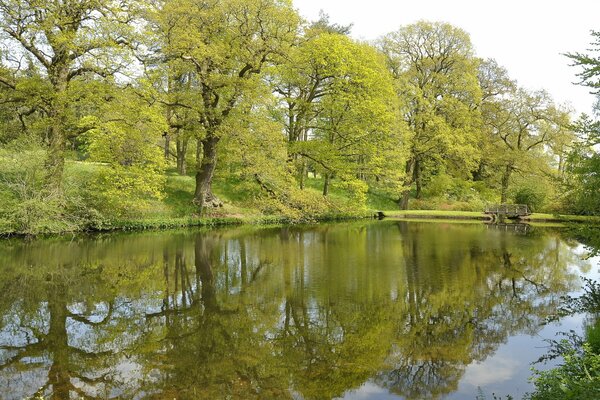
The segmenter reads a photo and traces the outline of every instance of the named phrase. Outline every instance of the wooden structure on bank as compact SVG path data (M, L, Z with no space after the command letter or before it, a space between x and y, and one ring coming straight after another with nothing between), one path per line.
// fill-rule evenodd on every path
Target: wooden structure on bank
M531 215L531 213L527 205L521 204L500 204L498 205L487 205L484 212L486 214L491 215L494 220L507 218L510 219L516 219Z

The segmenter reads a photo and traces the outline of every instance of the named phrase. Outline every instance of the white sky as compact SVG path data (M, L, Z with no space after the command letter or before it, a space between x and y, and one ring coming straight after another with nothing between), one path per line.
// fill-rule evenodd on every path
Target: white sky
M594 98L585 87L573 85L577 80L577 68L569 66L570 60L560 54L567 52L585 51L592 40L590 33L591 29L600 30L600 0L506 0L500 1L468 0L292 0L302 16L310 20L317 19L321 9L329 15L332 22L343 24L353 23L352 36L359 39L371 40L389 32L397 30L400 26L423 20L448 22L467 31L471 36L477 55L484 58L494 58L507 69L512 79L516 79L520 85L530 89L546 89L558 103L568 103L578 112L591 113Z

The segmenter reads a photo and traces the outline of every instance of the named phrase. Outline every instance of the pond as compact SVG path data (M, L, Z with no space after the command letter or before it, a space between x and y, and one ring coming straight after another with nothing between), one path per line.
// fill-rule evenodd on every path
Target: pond
M305 226L236 228L67 237L30 241L13 240L0 242L0 398L7 400L27 398L229 399L421 399L425 398L474 399L479 393L518 396L529 390L530 363L545 352L544 338L554 339L557 331L580 328L581 321L576 317L543 326L564 295L579 291L582 276L597 276L597 259L583 260L583 246L559 230L465 223L435 223L386 220Z

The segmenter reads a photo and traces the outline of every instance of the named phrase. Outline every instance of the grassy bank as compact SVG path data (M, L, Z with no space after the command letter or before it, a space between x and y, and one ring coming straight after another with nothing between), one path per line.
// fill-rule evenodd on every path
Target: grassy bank
M281 224L287 224L295 222L282 216L268 215L261 215L254 210L247 209L241 213L238 207L234 216L227 216L224 210L211 211L222 216L209 216L204 218L192 217L162 217L116 221L112 222L108 225L94 230L102 231L119 230L132 230L167 229L190 227L204 227L249 224L258 225ZM427 221L445 220L468 221L484 221L492 219L482 212L463 211L427 210L391 210L383 212L386 218L393 219L411 219ZM563 215L556 215L540 213L534 213L520 221L536 224L555 223L571 223L600 224L600 218L591 216ZM317 217L312 220L315 222L326 222L366 218L370 218L376 215L377 211L372 210L348 214L335 214Z
M480 211L479 200L466 205L462 202L449 202L437 205L442 209L428 209L399 211L394 209L397 205L389 193L372 188L359 199L345 187L333 180L327 197L322 196L323 180L318 178L306 178L304 190L296 188L282 196L285 200L269 198L250 182L236 181L234 177L214 179L213 191L222 201L222 207L210 208L200 217L197 208L193 203L195 180L191 175L180 175L172 169L160 177L164 179L164 188L160 196L144 196L142 186L140 194L123 193L117 187L110 191L98 184L98 177L107 172L106 164L68 160L65 170L65 198L43 197L39 181L24 182L15 179L10 190L0 190L0 198L5 208L0 210L0 236L30 235L80 232L127 231L250 224L277 224L334 221L372 217L381 209L387 218L430 220L445 220L482 221L490 218ZM534 214L526 220L532 223L553 223L576 222L600 224L600 217L541 214ZM411 207L435 208L437 202L427 200L411 201ZM6 180L13 175L6 172L2 175ZM39 160L39 168L44 164ZM465 208L472 211L460 211Z
M457 211L435 210L390 210L388 211L383 211L384 215L389 218L424 219L456 219L479 220L486 220L490 217L482 212L466 211Z
M492 218L482 212L466 211L427 210L391 210L389 211L383 211L384 215L389 218L420 219L444 219L467 220L488 220ZM520 221L537 223L548 222L573 223L573 222L591 224L600 224L600 217L594 216L567 215L539 213L535 213L527 217L522 218Z

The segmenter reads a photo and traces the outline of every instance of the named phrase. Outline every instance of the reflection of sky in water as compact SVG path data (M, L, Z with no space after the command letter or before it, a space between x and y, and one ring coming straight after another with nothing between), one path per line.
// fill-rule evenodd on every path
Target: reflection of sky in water
M456 400L465 399L475 399L480 389L489 399L493 393L502 398L509 393L517 399L534 387L528 382L531 372L532 362L536 360L546 352L544 339L556 339L556 331L565 331L574 330L580 333L583 319L580 315L563 319L560 324L553 323L541 330L537 336L517 335L509 338L505 344L501 345L495 353L481 362L474 362L467 367L456 392L442 397L446 399ZM402 396L395 395L373 382L368 381L358 389L348 392L340 399L353 400L371 399L375 400L394 399L403 399ZM553 367L557 362L549 362L545 364L536 364L535 367L542 370Z
M542 328L536 336L524 335L516 335L508 338L507 342L499 346L498 350L481 362L473 362L467 367L456 391L442 398L450 400L473 399L481 392L488 398L492 397L492 393L501 398L509 394L517 399L533 389L533 384L528 381L531 375L531 368L537 359L546 353L547 347L545 340L558 340L557 332L567 332L572 330L581 335L585 317L581 315L575 315L550 324ZM359 388L348 392L340 399L351 400L360 400L364 399L375 400L402 399L403 397L391 393L385 388L381 387L372 381L368 381ZM570 267L573 272L594 280L600 280L600 256L588 259L591 269L583 271L577 266ZM535 364L535 368L541 370L549 369L558 364L561 360L552 360L545 363ZM582 257L586 253L582 245L573 250ZM578 290L569 295L576 296L582 292Z

